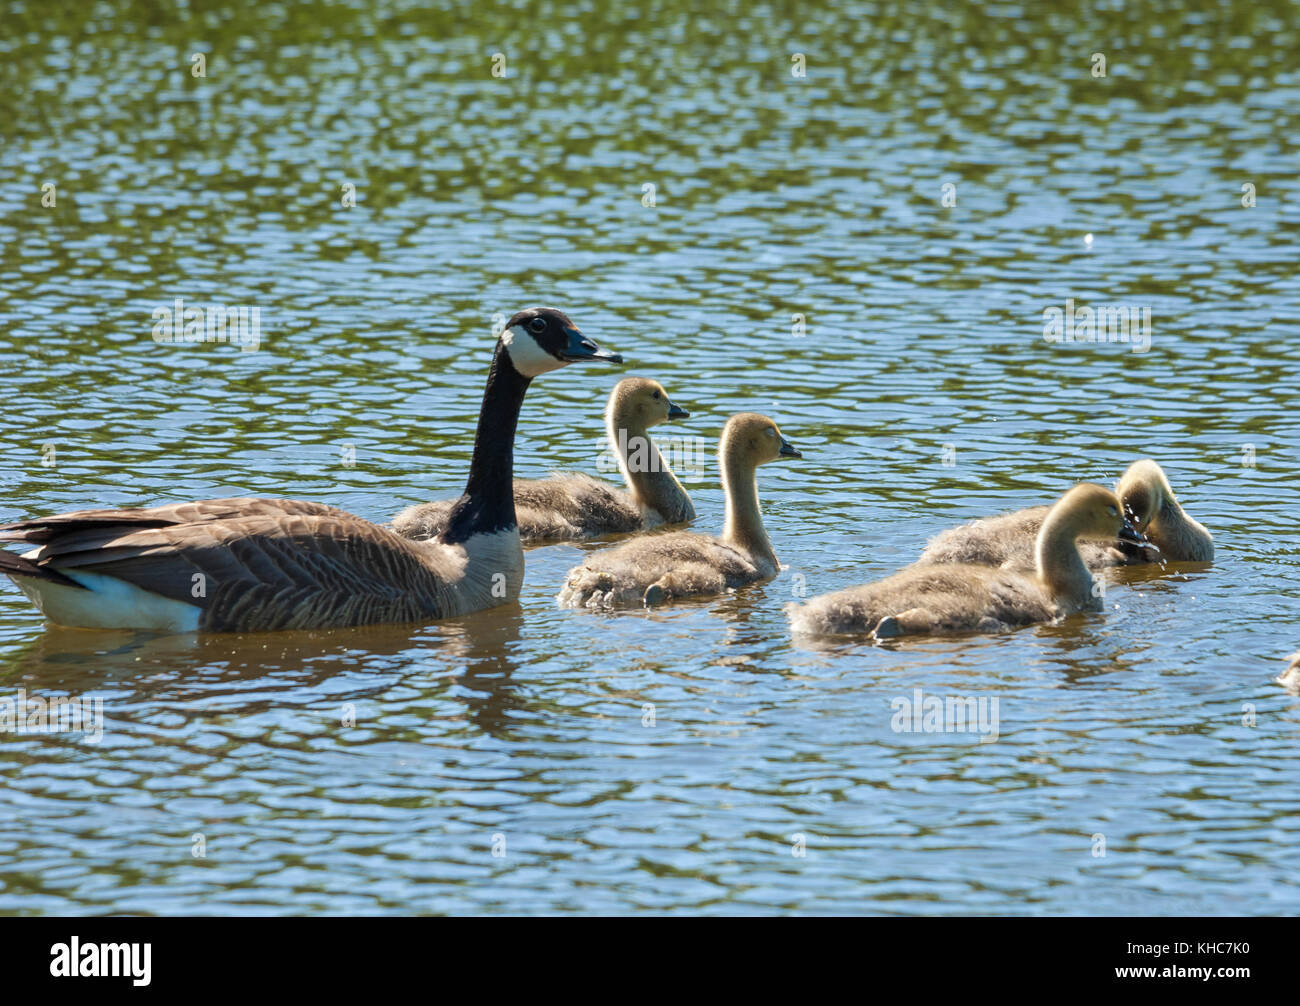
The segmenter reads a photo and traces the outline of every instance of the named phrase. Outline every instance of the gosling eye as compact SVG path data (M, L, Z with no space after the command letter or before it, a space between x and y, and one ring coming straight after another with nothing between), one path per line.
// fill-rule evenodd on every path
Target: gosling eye
M772 428L768 428L765 432L768 437L771 438L775 437L775 432Z
M658 401L661 397L660 392L656 390L653 393L653 398Z
M539 334L546 330L547 324L546 320L541 317L534 317L528 324L528 329L535 334Z
M1108 505L1107 509L1109 514L1112 516L1118 516L1117 508L1113 505Z

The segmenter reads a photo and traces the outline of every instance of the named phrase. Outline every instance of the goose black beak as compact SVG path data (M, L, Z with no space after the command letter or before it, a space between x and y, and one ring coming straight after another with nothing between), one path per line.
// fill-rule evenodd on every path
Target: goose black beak
M584 336L578 330L565 328L565 333L568 338L568 344L559 357L566 362L575 362L597 360L620 364L624 362L620 354L605 350L592 340Z
M667 419L682 419L689 418L690 414L687 410L671 402L670 401Z
M1117 536L1120 541L1127 542L1133 544L1153 547L1144 534L1136 529L1130 519L1126 518Z
M782 437L782 441L778 456L784 457L803 458L802 453Z

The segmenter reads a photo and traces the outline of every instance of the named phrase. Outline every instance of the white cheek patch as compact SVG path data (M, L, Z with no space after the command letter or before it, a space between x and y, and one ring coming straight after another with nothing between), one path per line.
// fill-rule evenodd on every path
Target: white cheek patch
M514 367L523 376L532 378L565 366L567 362L557 359L539 345L533 336L520 326L513 326L503 333L502 338Z

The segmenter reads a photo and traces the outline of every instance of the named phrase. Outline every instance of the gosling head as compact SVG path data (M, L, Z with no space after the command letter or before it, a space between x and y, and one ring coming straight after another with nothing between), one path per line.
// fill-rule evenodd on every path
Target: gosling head
M775 422L769 418L755 413L740 413L731 417L724 428L720 442L719 453L721 457L742 460L750 465L755 466L783 458L801 458L802 454L784 438Z
M673 403L662 385L652 379L642 378L628 378L619 382L613 390L610 397L608 413L619 427L636 427L647 429L671 419L689 418L689 412Z
M518 312L508 322L499 339L512 365L520 375L531 379L574 362L600 360L616 363L623 363L621 355L601 349L593 340L586 338L564 313L554 308L534 307Z
M1124 506L1126 514L1137 530L1145 533L1166 502L1177 502L1162 468L1152 459L1141 459L1130 466L1119 481L1116 491Z
M1089 483L1081 483L1067 492L1057 504L1069 521L1069 526L1076 538L1103 539L1117 539L1137 544L1147 544L1146 538L1134 526L1124 511L1120 498L1116 493L1102 486Z

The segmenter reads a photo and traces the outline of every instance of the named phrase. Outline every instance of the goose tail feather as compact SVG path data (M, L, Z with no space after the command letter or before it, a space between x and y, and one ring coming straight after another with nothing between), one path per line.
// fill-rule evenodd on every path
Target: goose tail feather
M83 585L52 568L40 565L22 556L0 549L0 573L13 577L18 576L84 589Z

